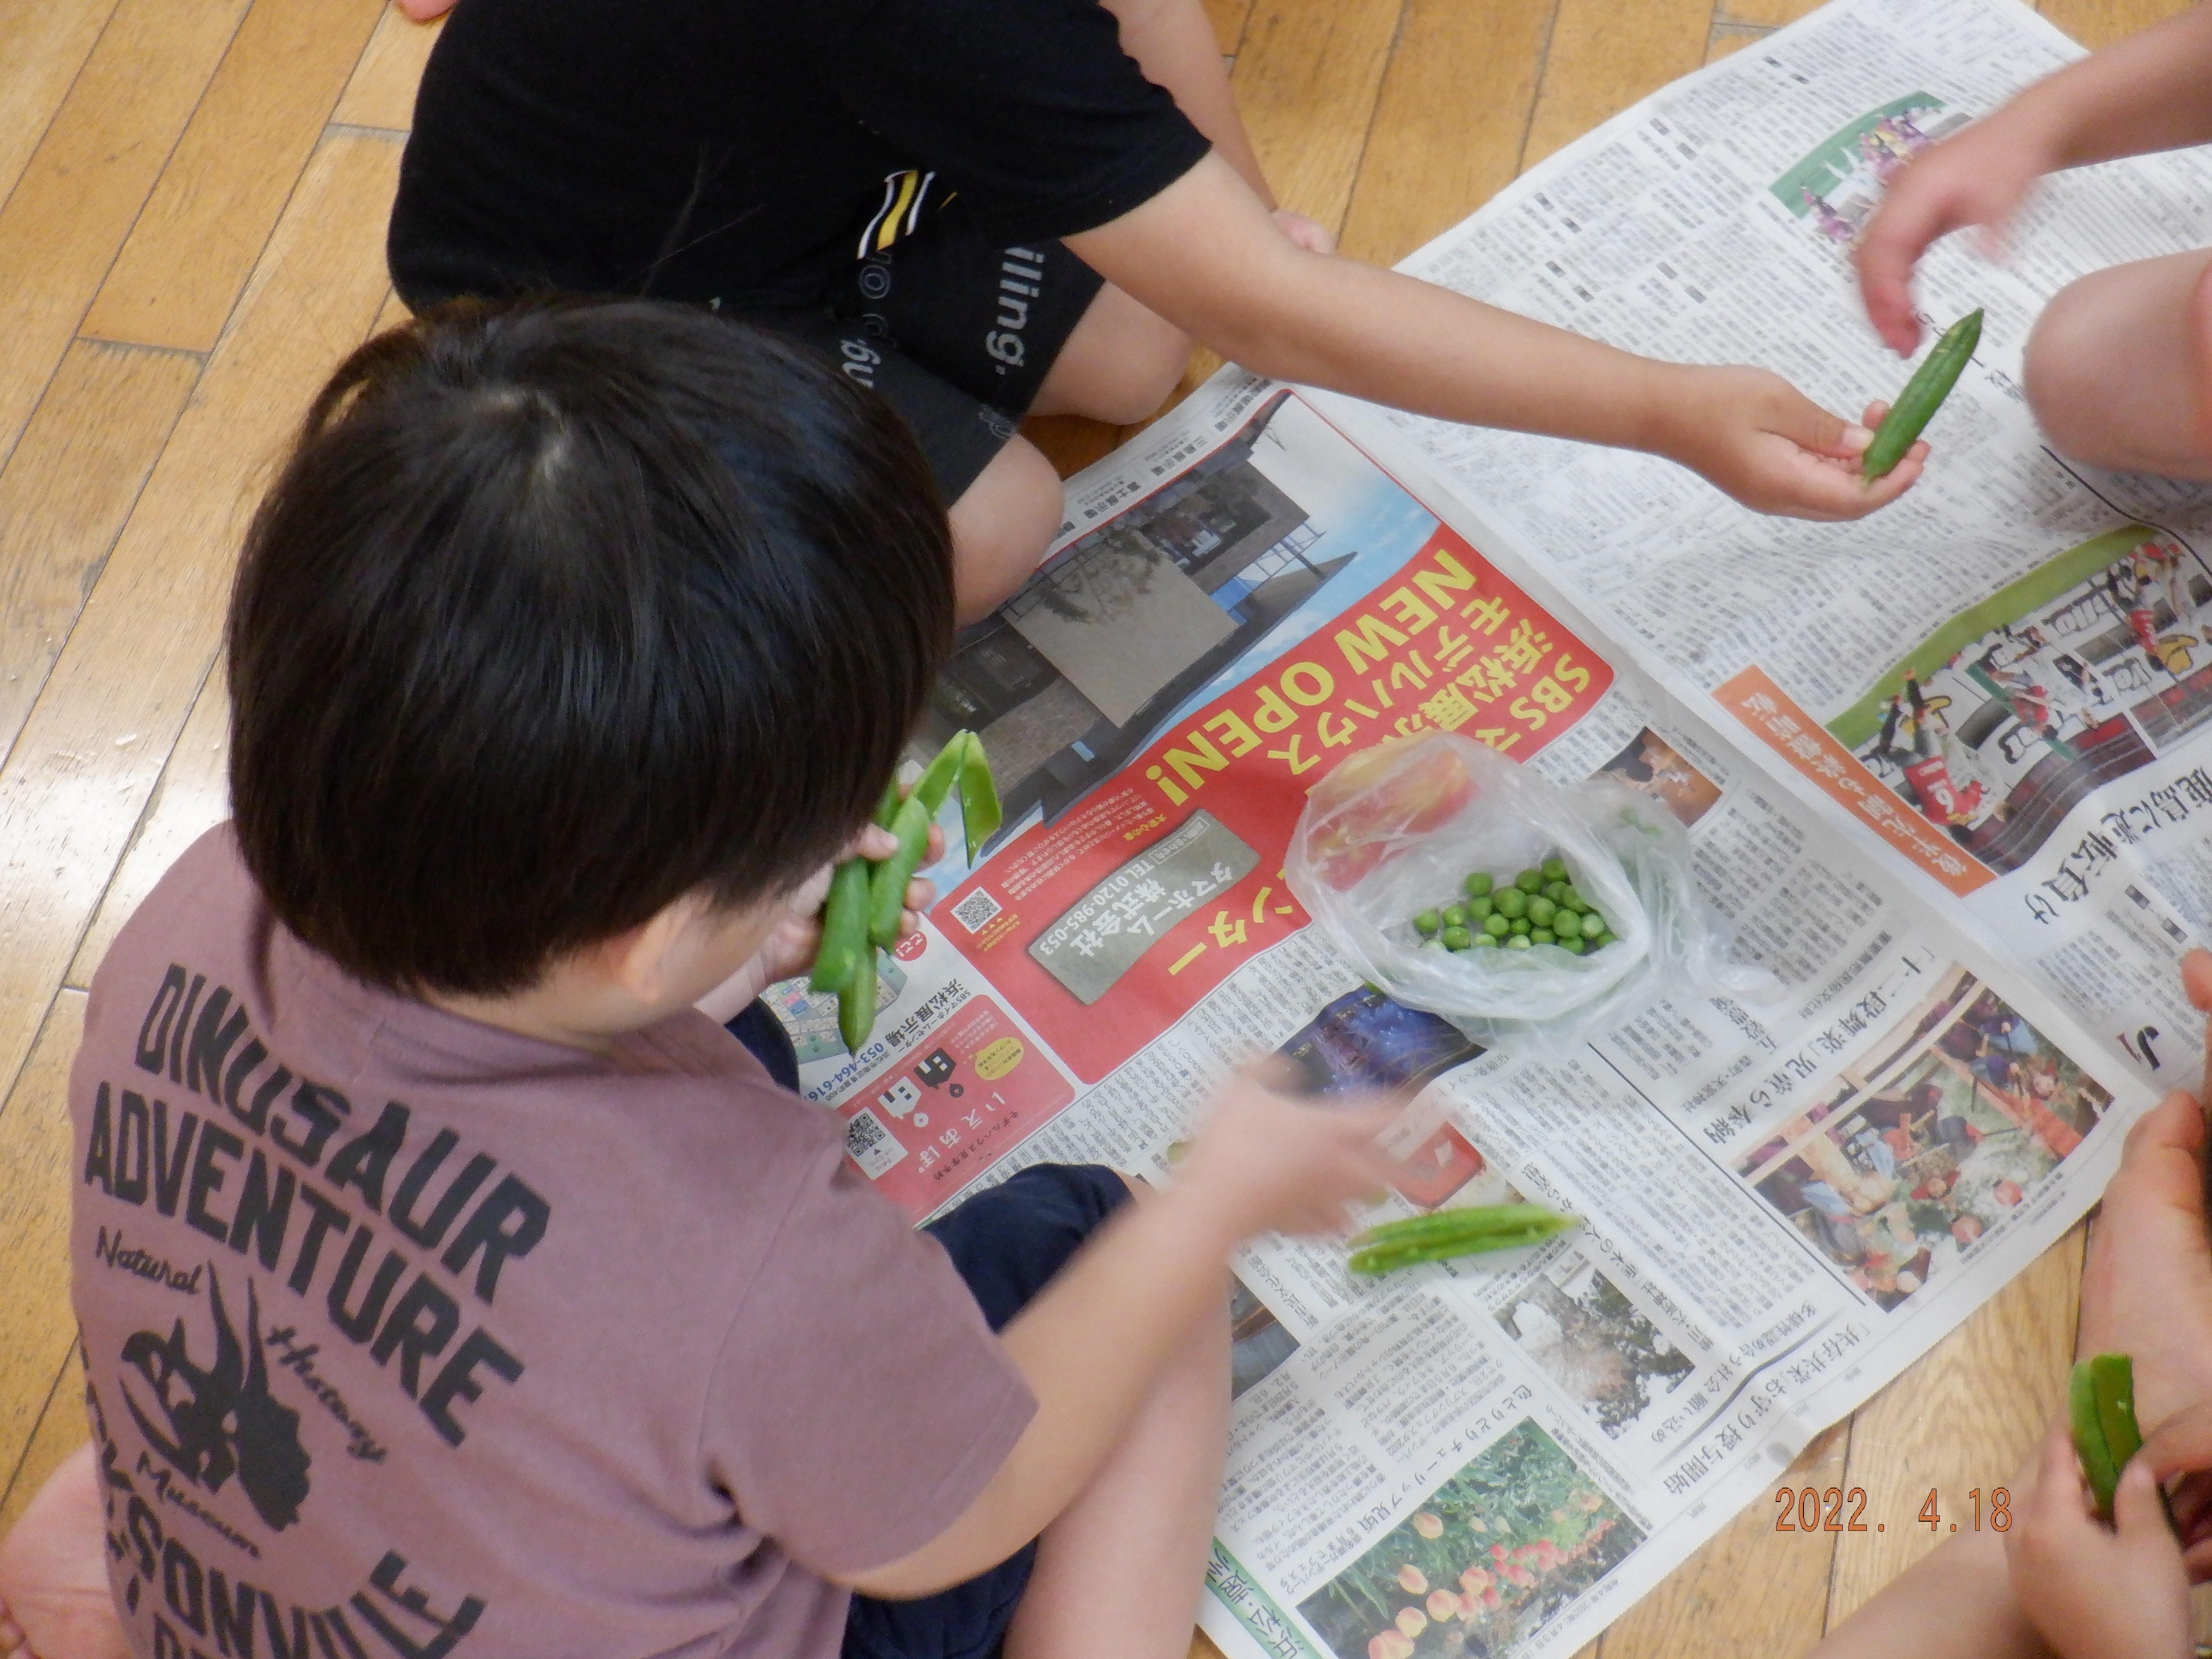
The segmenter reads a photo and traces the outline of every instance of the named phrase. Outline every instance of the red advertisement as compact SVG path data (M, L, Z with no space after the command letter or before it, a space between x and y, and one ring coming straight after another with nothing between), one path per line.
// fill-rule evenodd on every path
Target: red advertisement
M872 1079L866 1089L839 1109L846 1122L848 1153L883 1194L918 1218L928 1213L1041 1122L1073 1101L1073 1090L988 997L976 996L963 1003L919 1055Z
M1601 698L1613 671L1455 533L1441 526L1397 573L1242 684L1193 712L1075 809L1013 841L934 912L952 945L992 978L1085 1081L1097 1082L1253 956L1306 923L1279 872L1306 792L1346 757L1386 738L1433 729L1461 732L1521 760L1555 738Z

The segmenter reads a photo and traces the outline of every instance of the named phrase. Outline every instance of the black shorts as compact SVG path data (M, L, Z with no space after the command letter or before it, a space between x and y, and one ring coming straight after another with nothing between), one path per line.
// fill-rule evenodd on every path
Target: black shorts
M1131 1196L1122 1177L1103 1166L1042 1164L1030 1167L971 1198L926 1230L942 1243L994 1331L1004 1327L1060 1269L1085 1240ZM1036 1550L1034 1541L987 1572L931 1596L897 1601L854 1595L848 1614L842 1659L994 1659L1030 1578Z
M1103 285L1103 279L1056 240L1000 249L951 206L886 250L847 269L825 291L822 311L761 317L823 353L854 380L883 394L913 428L947 503L957 499L1012 437L1076 326Z

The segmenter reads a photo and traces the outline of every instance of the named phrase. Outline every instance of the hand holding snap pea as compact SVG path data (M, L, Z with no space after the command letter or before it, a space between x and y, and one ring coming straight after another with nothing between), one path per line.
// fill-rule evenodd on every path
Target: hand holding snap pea
M872 1031L875 1013L876 950L891 947L914 924L911 913L932 902L933 889L914 877L920 866L943 855L943 840L933 819L948 795L958 789L970 858L1000 823L1001 808L981 740L964 730L951 738L908 793L893 782L887 786L867 833L881 851L848 860L834 874L823 910L823 942L810 982L814 990L838 994L840 1032L850 1052L857 1053Z

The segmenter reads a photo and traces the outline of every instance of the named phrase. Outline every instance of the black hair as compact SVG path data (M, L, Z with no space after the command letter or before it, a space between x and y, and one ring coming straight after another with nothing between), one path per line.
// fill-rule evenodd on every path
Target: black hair
M248 536L228 617L232 797L243 860L280 921L359 979L409 992L502 994L535 983L556 957L630 929L687 892L732 905L787 890L837 850L872 810L951 643L952 556L943 505L911 434L887 405L795 346L693 307L621 301L446 308L374 339L351 356L322 392Z

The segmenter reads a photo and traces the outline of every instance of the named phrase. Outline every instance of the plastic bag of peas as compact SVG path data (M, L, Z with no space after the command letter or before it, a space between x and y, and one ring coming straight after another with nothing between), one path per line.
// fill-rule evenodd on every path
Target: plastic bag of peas
M1294 894L1357 973L1397 1000L1445 1016L1485 1046L1558 1054L1643 1011L1665 995L1726 994L1762 1002L1779 988L1767 974L1729 963L1729 934L1698 896L1686 832L1662 804L1607 778L1563 787L1468 739L1437 732L1354 755L1312 790L1290 845L1285 871Z

